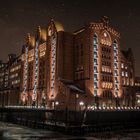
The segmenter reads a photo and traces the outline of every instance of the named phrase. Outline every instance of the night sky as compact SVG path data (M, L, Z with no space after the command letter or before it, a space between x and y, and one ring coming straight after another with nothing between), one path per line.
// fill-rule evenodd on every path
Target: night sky
M8 0L1 1L0 2L0 58L5 61L8 53L20 53L22 45L23 45L25 40L25 36L28 32L33 33L38 25L45 27L48 23L51 18L62 23L66 31L75 31L86 23L90 21L97 21L104 15L109 17L111 26L115 27L121 34L121 48L123 49L132 48L135 57L136 65L136 75L140 75L140 65L139 61L140 55L140 15L139 0Z

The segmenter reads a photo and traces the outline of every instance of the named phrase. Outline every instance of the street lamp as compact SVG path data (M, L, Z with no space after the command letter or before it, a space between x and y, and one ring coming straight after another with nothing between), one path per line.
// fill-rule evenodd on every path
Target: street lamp
M77 100L79 97L79 95L77 94L75 94L75 113L77 110Z
M80 104L78 105L83 106L84 104L84 102L82 101L78 103Z
M59 105L59 102L57 101L56 100L55 105Z

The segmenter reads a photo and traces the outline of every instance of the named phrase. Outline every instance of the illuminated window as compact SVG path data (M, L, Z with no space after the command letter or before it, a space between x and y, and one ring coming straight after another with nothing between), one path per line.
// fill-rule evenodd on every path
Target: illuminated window
M118 90L118 85L115 85L115 89Z
M94 94L96 97L97 93L97 90L94 90Z
M97 81L97 74L94 74L94 80Z
M97 67L94 66L94 73L95 73L99 72L97 71Z
M99 57L97 56L97 52L94 52L94 58L95 58Z
M94 65L97 65L97 59L94 59Z
M128 72L127 73L126 71L125 76L128 77Z
M107 37L107 33L105 31L104 33L104 37Z
M115 78L115 82L117 83L118 82L118 78L116 76Z
M94 86L94 88L97 89L97 83L95 81Z
M118 77L118 71L116 70L114 72L116 77L117 75Z
M122 76L124 76L124 71L122 71Z
M124 68L124 64L122 62L121 64L121 68Z
M117 67L117 63L114 63L114 64L115 69L119 68Z
M94 43L96 46L97 42L97 37L95 33L94 35Z

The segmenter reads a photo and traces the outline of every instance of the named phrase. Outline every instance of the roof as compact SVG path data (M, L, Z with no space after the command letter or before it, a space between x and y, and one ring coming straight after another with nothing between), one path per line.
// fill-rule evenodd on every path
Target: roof
M85 91L78 88L77 86L73 85L67 85L71 90L76 91L82 93L86 92Z
M129 60L133 58L133 56L132 49L130 48L127 50L121 50L122 55L126 58L124 59L128 59L126 60L130 59Z
M76 91L80 93L85 93L85 91L81 89L76 85L74 83L72 80L62 79L60 78L59 80L69 88L74 91Z
M127 58L128 58L128 51L125 51L123 50L121 51L124 57Z

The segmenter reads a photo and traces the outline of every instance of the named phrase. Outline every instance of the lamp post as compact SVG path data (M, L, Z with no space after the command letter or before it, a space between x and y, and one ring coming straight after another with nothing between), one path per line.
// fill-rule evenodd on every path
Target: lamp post
M80 110L80 122L82 123L83 122L82 113L82 107L84 106L84 102L82 101L79 102Z
M77 110L77 100L79 96L78 94L75 94L75 113Z
M77 105L77 100L79 96L78 94L75 94L75 119L76 121L76 117Z
M54 117L55 121L54 119L55 123L56 126L56 119L57 117L56 114L57 116L56 111L56 106L60 105L59 104L59 102L58 101L54 101Z
M81 111L83 106L84 106L84 102L82 101L79 102L80 107L80 111Z

